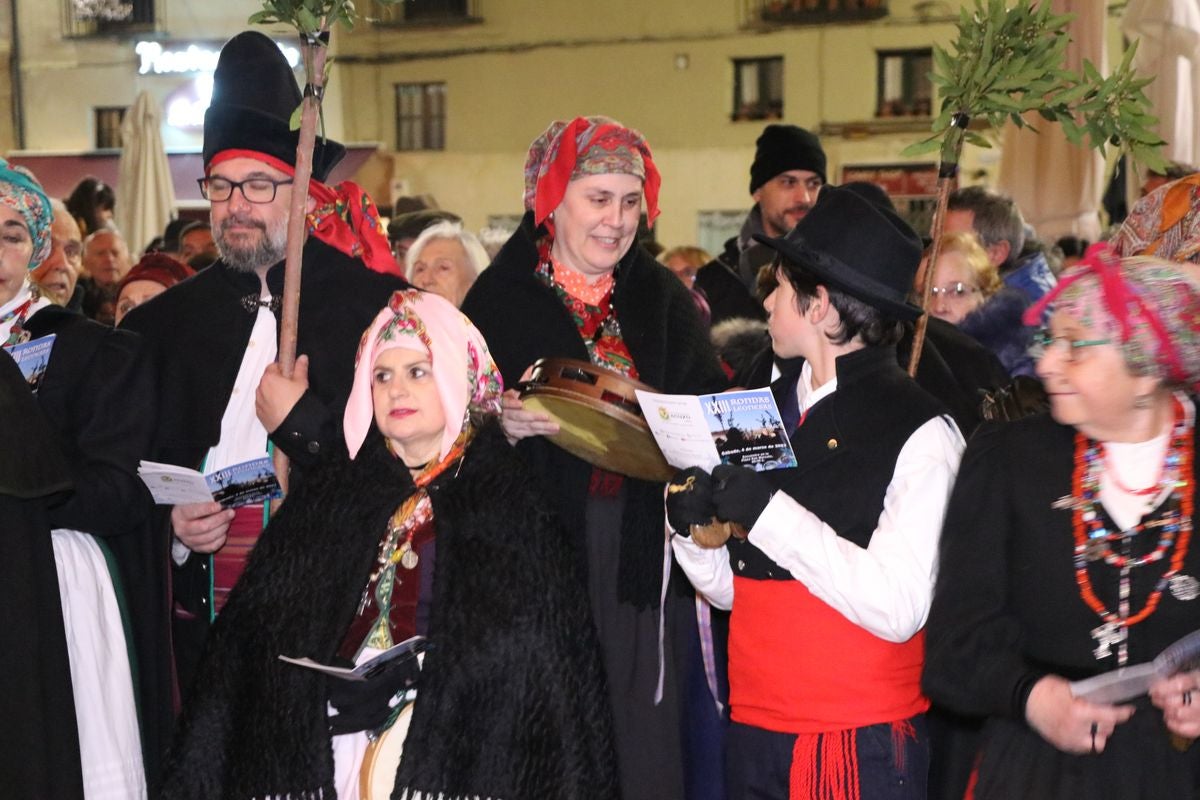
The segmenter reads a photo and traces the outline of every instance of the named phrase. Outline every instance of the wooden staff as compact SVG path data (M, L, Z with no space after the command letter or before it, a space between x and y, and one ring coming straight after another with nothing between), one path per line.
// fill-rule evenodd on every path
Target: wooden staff
M932 243L926 265L921 302L921 306L925 313L919 318L916 324L908 369L908 374L915 378L922 352L927 330L936 262L940 252L949 195L954 184L957 167L956 163L942 166L939 173L937 200L931 226Z
M303 93L293 187L288 222L284 285L281 308L281 322L277 360L282 375L287 379L293 377L296 358L303 249L307 231L307 201L312 172L312 162L324 85L327 48L316 34L301 34L300 41L307 82ZM276 447L274 454L274 466L281 486L286 494L289 463L286 454ZM279 506L277 502L272 504L272 511Z

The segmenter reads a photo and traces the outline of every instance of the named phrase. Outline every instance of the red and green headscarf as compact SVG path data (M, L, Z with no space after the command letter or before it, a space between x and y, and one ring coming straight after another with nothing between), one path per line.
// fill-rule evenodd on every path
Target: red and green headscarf
M632 174L643 181L647 220L651 225L659 214L658 201L661 178L644 137L637 131L604 116L576 117L571 122L555 121L531 145L525 167L524 206L534 212L535 226L544 223L561 202L570 181L587 175L608 174Z

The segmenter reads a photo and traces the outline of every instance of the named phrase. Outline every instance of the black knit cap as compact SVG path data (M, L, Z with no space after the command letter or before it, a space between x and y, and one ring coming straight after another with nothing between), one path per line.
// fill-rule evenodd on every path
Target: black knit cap
M750 194L754 193L757 189L777 175L790 170L803 170L815 173L826 183L826 156L816 135L802 128L793 125L771 124L766 127L756 142L756 155L750 170Z
M232 38L222 48L215 71L212 101L205 114L203 156L206 167L217 154L225 150L240 149L260 152L295 166L299 132L290 129L291 116L303 99L291 67L276 44L268 36L249 30ZM313 153L312 176L322 182L345 154L345 147L334 141L318 137Z
M921 239L912 228L894 212L867 199L852 189L827 186L822 189L813 207L786 236L775 238L756 233L754 238L793 263L813 273L821 283L837 288L879 310L892 319L914 320L924 312L907 299L922 255Z

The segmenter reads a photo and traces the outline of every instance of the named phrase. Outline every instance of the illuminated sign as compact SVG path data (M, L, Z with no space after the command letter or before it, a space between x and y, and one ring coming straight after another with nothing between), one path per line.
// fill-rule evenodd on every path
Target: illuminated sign
M203 129L204 115L210 103L213 89L213 77L210 73L200 75L168 96L164 104L166 125L180 129Z
M153 41L139 41L135 47L135 52L139 59L138 73L142 75L151 74L159 74L213 73L216 67L221 47L202 44L192 44L173 46L169 49L161 43ZM276 43L292 68L297 68L301 62L301 54L297 47Z

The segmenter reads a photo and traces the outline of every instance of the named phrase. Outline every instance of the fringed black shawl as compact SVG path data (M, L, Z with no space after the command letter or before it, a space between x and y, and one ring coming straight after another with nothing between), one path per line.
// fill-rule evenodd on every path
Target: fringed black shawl
M451 470L431 488L437 538L430 644L394 795L499 798L616 798L615 763L600 656L578 565L568 550L564 531L495 424L489 422L470 445L457 476ZM289 497L258 543L245 572L214 627L168 763L163 798L334 797L332 753L325 718L325 677L277 660L277 655L307 656L326 663L332 659L353 616L389 515L414 488L406 471L373 431L355 462L335 458Z

